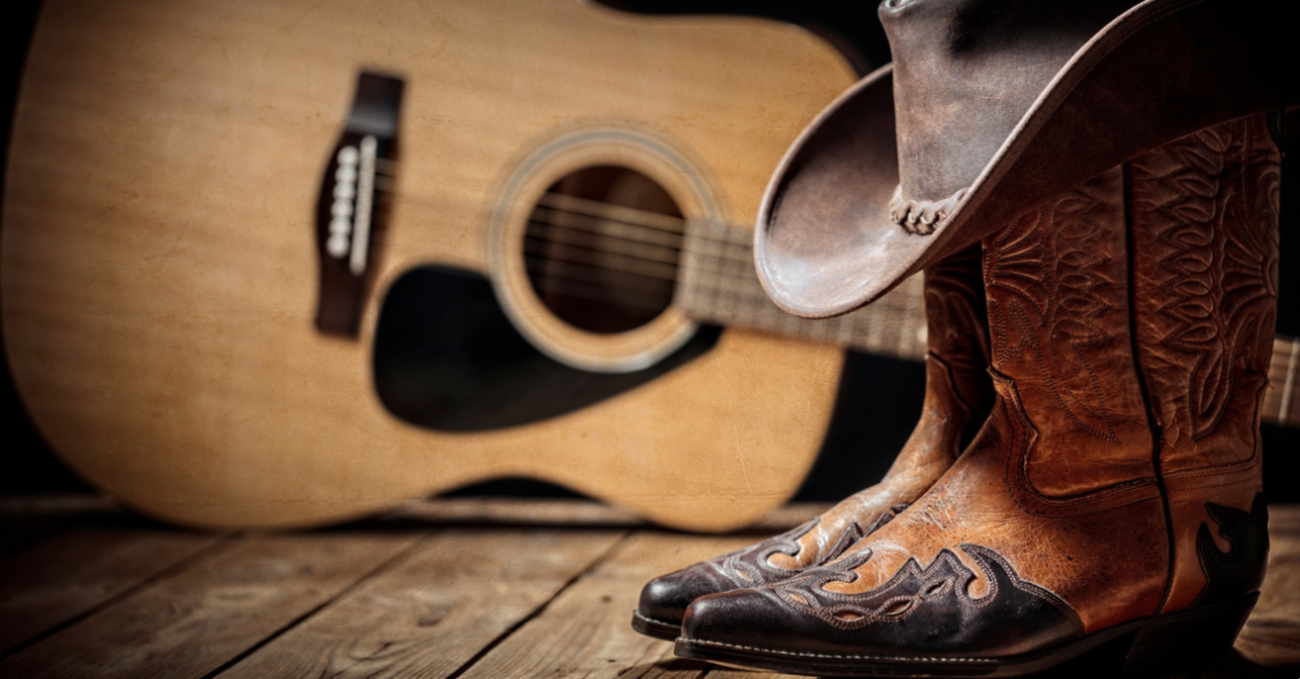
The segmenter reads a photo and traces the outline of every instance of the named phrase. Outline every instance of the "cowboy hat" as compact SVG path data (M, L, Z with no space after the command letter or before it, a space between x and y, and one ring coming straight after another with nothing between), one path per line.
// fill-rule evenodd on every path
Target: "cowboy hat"
M1279 0L1146 0L1142 2L1015 0L885 0L879 11L893 49L894 63L869 74L833 102L801 134L777 168L764 197L755 234L755 256L760 279L774 302L792 313L809 317L837 316L877 299L906 277L990 234L1028 207L1151 148L1217 123L1300 101L1300 58L1287 49L1289 28Z

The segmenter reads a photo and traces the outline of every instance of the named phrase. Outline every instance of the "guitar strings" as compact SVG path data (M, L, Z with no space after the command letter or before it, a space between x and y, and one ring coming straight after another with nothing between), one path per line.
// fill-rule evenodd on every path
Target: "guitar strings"
M681 254L681 246L667 246L655 245L622 239L608 239L585 230L574 230L566 226L530 219L526 237L545 242L555 242L600 252L610 252L668 264L676 264Z
M586 199L571 195L548 192L538 199L538 204L572 213L578 213L672 233L681 233L683 218L670 215Z
M603 269L671 281L677 280L678 266L674 263L665 263L604 250L598 250L541 239L529 237L524 241L524 253L598 269Z
M901 318L923 317L923 301L918 291L900 287L870 306L838 318L812 321L785 314L766 296L753 269L751 235L749 231L720 222L687 219L550 192L539 199L530 216L525 238L525 265L539 291L654 311L665 308L672 300L680 269L690 280L691 295L677 295L677 304L700 318L735 322L738 309L745 309L749 327L794 331L820 339L837 339L841 344L914 358L924 353L924 335L909 322L897 322ZM699 260L724 260L721 266L704 267ZM890 316L896 323L884 323Z
M607 294L608 286L603 284L599 285L566 279L546 277L540 281L534 281L534 285L540 288L539 292L546 292L598 302L618 304L620 306L636 308L652 311L662 311L668 304L653 304L642 298L633 296L627 297L617 297Z
M679 279L656 276L646 276L631 272L613 271L609 268L583 263L576 263L525 252L524 260L526 268L529 272L541 275L551 275L591 283L603 283L607 282L632 292L646 292L652 294L661 294L666 290L670 290ZM612 277L610 273L627 274Z
M654 273L644 268L628 270L628 273L675 282L678 277L676 273L680 261L665 251L644 250L624 244L597 244L594 239L584 239L580 237L541 235L529 228L525 238L535 243L525 247L525 252L542 258L550 256L574 265L596 269L608 269L615 262L601 262L594 259L603 256L637 266L633 259L642 259L665 265ZM697 256L730 259L747 265L752 259L752 248L746 243L739 243L721 238L711 238L693 233L685 235L687 239L706 241L704 246L690 251ZM755 289L762 290L751 267L738 272L725 272L715 268L701 269L701 274L717 281L734 283L746 287L752 282ZM548 220L530 219L530 225L552 226L564 229L570 226ZM551 251L538 251L547 243L556 243L565 247L560 250L564 255L556 255ZM877 304L892 303L900 296L892 293L879 300ZM708 248L709 243L722 244L721 248ZM600 234L598 222L592 230ZM911 297L904 293L901 297Z
M705 245L714 244L746 249L743 257L736 253L729 251L725 256L748 260L752 255L752 247L748 242L747 234L743 243L727 238L717 238L694 232L679 234L674 242L649 242L645 238L627 235L625 231L619 227L624 225L594 219L589 223L577 224L564 220L554 219L554 214L549 211L536 210L529 220L530 225L546 226L598 235L610 240L623 240L667 250L681 251L685 240L702 241ZM539 238L547 238L536 234L531 234Z
M680 249L684 234L677 232L670 232L614 220L550 208L535 207L530 217L530 221L582 232L592 233L613 238L673 249Z
M568 277L590 282L594 276L579 274L574 267L596 270L607 270L620 262L633 268L622 270L629 274L673 282L677 280L677 259L665 251L644 250L622 243L612 247L597 245L590 240L568 236L541 236L531 228L525 238L535 242L526 246L526 252L535 256L539 262L549 257L570 265L566 270ZM702 256L722 257L747 264L751 261L752 249L747 243L738 243L731 239L709 237L691 233L685 237L723 246L705 251L698 247L695 254ZM759 291L755 297L765 299L751 268L736 273L724 272L714 269L700 269L700 275L722 285L728 291L739 289ZM890 294L878 301L873 307L891 307L910 306L907 302L898 300L898 295ZM530 225L553 226L564 230L572 225L549 220L531 219ZM654 272L634 262L634 257L665 265ZM601 220L593 220L584 231L605 234ZM558 252L554 250L539 251L548 242L564 245ZM553 271L542 271L535 266L528 269L539 274L556 273ZM602 256L618 261L596 261ZM900 297L911 297L905 294Z

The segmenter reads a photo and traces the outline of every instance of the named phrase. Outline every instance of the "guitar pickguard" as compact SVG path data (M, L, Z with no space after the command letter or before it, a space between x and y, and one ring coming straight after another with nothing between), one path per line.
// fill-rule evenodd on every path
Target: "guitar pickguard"
M392 284L381 307L374 345L374 386L381 402L396 417L421 427L446 432L473 432L523 425L564 415L632 390L675 369L710 351L722 333L718 326L701 326L690 340L671 355L647 369L621 374L588 372L559 363L539 351L515 329L500 306L489 281L476 273L459 269L429 266L413 269Z

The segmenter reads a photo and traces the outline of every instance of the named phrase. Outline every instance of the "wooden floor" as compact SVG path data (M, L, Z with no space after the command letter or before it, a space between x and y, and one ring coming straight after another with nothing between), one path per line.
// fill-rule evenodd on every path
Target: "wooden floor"
M634 634L628 622L642 583L652 577L744 544L817 513L817 507L789 507L747 534L717 537L687 535L651 528L614 510L590 503L463 500L419 502L382 517L334 529L287 534L206 535L175 530L133 517L96 498L0 499L0 677L415 677L467 679L522 677L667 677L729 679L764 676L675 659L670 644ZM1231 656L1201 672L1153 676L1242 677L1298 677L1300 664L1300 506L1273 506L1270 570L1261 600ZM1066 668L1051 676L1082 676L1081 670Z

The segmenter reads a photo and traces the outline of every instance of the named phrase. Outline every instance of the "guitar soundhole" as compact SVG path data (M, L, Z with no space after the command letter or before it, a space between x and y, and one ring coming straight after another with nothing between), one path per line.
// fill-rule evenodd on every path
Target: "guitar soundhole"
M683 238L683 216L677 204L662 186L640 172L617 166L593 166L571 173L550 186L531 212L525 233L524 256L530 284L545 306L566 323L585 331L607 334L625 332L647 324L665 310L672 301Z

